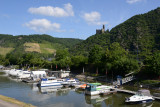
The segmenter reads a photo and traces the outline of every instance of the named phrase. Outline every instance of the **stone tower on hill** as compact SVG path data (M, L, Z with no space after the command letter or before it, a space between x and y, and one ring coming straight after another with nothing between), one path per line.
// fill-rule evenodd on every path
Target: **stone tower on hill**
M101 34L105 33L105 26L104 24L102 29L96 29L96 34Z

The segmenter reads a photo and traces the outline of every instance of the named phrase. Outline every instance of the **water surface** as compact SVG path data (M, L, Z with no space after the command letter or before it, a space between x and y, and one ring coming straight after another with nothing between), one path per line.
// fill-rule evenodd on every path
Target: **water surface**
M160 107L160 102L156 101L155 101L151 103L134 105L128 105L124 103L125 97L129 97L131 95L119 93L111 95L105 96L88 96L84 95L84 92L80 90L76 90L73 88L58 88L58 89L54 87L44 88L39 88L35 85L37 84L28 84L14 80L4 76L0 76L0 94L6 96L11 97L24 102L32 104L39 107L54 107L52 106L61 107Z

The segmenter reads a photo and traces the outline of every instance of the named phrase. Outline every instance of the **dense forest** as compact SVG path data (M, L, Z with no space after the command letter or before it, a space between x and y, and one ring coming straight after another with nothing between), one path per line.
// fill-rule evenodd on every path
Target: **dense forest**
M42 35L37 34L31 35L20 35L16 36L3 34L0 34L0 46L9 47L14 47L14 48L18 46L22 45L27 42L38 43L43 43L48 42L54 44L56 43L62 45L62 47L67 48L71 48L71 46L72 46L82 41L83 40L78 39L68 38L56 38L49 35L44 34Z
M100 45L104 49L110 45L115 42L118 42L124 49L129 51L129 53L133 54L137 54L137 49L139 54L142 58L146 56L146 55L150 55L154 51L160 50L160 43L159 45L160 39L160 8L158 8L156 9L144 14L136 15L132 17L124 22L118 25L109 31L108 29L105 34L96 34L88 38L87 40L83 41L75 46L74 47L74 48L70 50L74 51L72 52L78 55L81 54L88 56L91 49L95 44L98 45Z
M17 65L21 68L23 67L38 68L47 68L56 70L57 69L67 69L69 68L75 73L80 71L81 73L84 66L86 72L92 75L121 75L123 76L128 73L133 72L140 75L142 74L148 78L158 78L160 75L160 14L160 8L151 11L147 13L134 16L110 30L106 30L104 34L96 34L84 40L75 39L55 38L48 35L21 35L17 36L7 35L0 34L0 46L1 50L7 50L9 51L2 52L0 58L0 63L7 66L12 64Z

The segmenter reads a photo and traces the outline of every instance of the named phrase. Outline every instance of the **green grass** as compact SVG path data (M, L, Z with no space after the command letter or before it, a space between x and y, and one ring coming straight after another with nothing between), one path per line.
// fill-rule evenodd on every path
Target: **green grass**
M1 55L5 56L8 52L9 53L14 50L14 48L10 48L0 47L0 55Z
M141 83L146 84L156 84L160 83L160 81L158 80L142 80Z
M40 48L42 53L51 54L55 53L57 49L61 49L62 47L63 46L57 43L53 44L49 43L42 43L38 45L40 45Z
M4 72L0 72L0 75L4 75L5 73Z
M43 42L45 43L25 43L24 45L26 53L27 52L36 52L46 54L51 54L56 53L56 50L59 49L64 49L64 48L61 44L57 43L52 43L54 44L47 42Z
M32 105L31 104L27 104L23 102L17 100L13 98L8 97L0 95L0 99L7 102L19 105L21 107L36 107Z
M24 45L26 53L27 52L36 52L41 53L40 47L38 43L25 43Z

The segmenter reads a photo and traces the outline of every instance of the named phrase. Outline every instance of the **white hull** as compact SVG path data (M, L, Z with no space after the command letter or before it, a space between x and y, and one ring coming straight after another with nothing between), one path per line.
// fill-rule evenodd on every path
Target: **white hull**
M145 103L153 101L155 99L150 95L150 91L148 90L139 90L136 95L134 95L128 98L126 98L125 102L128 103L134 104L135 103Z
M62 87L61 83L65 80L61 79L56 79L53 77L51 77L47 79L43 79L40 81L39 82L37 85L41 86L39 87L44 87L55 86Z
M57 83L53 82L54 83L41 83L41 87L45 87L54 86L62 87L61 83Z
M61 84L65 86L65 85L74 86L80 84L78 83L80 82L75 79L69 79L71 80L67 80L61 83Z
M110 92L110 89L105 89L103 90L93 91L89 91L85 90L85 94L90 95L98 95L102 93L105 93Z
M151 102L155 99L150 98L152 99L147 99L134 101L124 101L127 103L133 104L137 104L144 103Z

